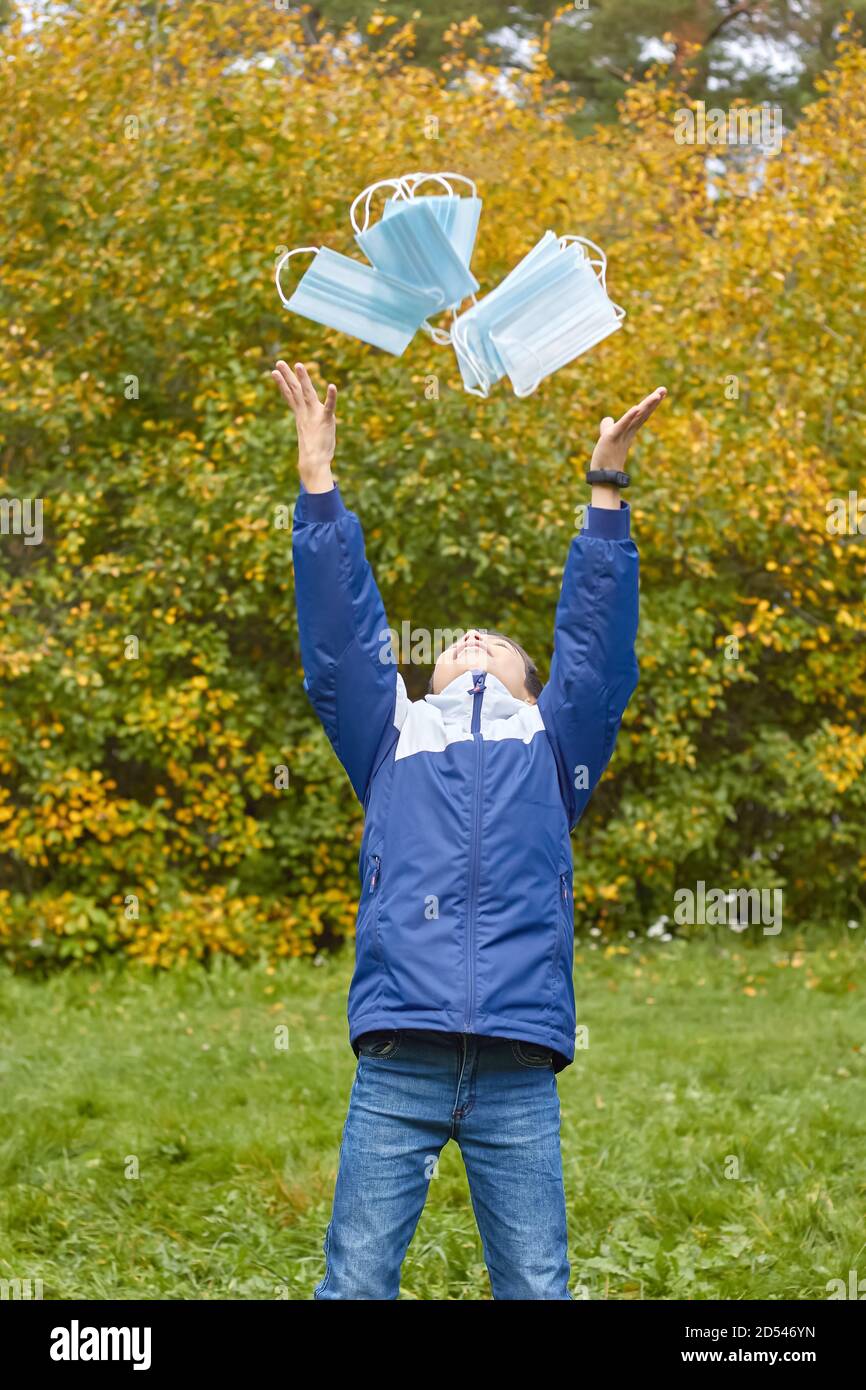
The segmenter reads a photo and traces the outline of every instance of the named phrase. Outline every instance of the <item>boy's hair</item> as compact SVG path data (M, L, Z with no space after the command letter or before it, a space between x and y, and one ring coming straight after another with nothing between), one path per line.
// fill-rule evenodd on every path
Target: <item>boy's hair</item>
M543 683L540 678L535 664L521 645L503 633L492 629L478 629L486 636L497 637L509 643L523 658L525 671L525 686L527 693L535 699L539 697L543 688ZM426 693L433 693L433 676L431 674Z

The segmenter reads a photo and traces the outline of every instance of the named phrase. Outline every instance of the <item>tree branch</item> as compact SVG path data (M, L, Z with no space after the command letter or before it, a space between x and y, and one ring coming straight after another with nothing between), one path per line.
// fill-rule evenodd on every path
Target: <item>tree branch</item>
M721 32L723 28L736 18L742 15L751 15L760 0L747 0L747 3L742 3L736 6L726 14L704 39L702 46L706 47Z

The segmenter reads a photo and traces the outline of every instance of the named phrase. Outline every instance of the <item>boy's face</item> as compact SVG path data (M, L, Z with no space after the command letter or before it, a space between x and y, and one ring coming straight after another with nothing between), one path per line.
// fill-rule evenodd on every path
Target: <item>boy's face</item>
M487 634L478 629L470 628L461 639L443 652L436 663L433 674L432 693L439 694L452 681L466 671L483 670L497 677L516 698L535 703L526 688L526 669L522 655L508 640L497 635Z

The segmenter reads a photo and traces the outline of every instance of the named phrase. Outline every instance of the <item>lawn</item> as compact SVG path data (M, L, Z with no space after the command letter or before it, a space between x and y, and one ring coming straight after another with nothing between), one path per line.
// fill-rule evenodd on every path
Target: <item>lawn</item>
M351 957L244 968L231 964L153 976L133 967L110 973L69 973L41 981L5 975L0 983L0 1278L42 1278L45 1298L308 1299L323 1270L322 1240L329 1212L341 1130L355 1063L346 1038L345 1003ZM579 1023L587 1026L589 1044L559 1077L573 1286L576 1298L826 1299L828 1280L866 1274L866 1020L863 934L843 929L808 932L796 942L723 936L701 943L638 941L606 951L579 937L575 970ZM447 1145L404 1267L404 1299L488 1299L490 1293L458 1148Z

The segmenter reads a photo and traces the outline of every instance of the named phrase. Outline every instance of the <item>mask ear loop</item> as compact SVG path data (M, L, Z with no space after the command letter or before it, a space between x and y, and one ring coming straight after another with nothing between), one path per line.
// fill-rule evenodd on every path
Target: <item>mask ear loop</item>
M409 197L414 199L417 187L422 183L432 180L439 182L449 196L455 196L451 186L443 175L436 173L417 172L403 177L409 190Z
M535 393L544 378L544 374L542 370L530 387L524 390L520 390L513 388L515 396L522 399L527 397ZM523 344L523 350L527 352L534 357L540 368L544 367L538 355L529 344Z
M435 325L431 325L428 320L424 320L420 327L429 334L432 340L438 344L446 346L451 345L451 334L450 330L441 328Z
M439 343L450 344L450 336L449 332L431 324L426 318L421 323L420 327L429 333L431 337L435 342ZM444 300L444 293L439 287L433 286L424 286L425 292L437 295ZM438 307L434 312L439 312Z
M571 235L565 235L560 238L560 246L564 248L568 242L578 242L591 247L598 252L599 260L588 258L590 266L600 267L599 282L607 295L606 274L607 258L604 252L593 242L588 239ZM627 316L626 311L613 301L609 300L620 322Z
M597 260L587 256L586 258L590 265L600 267L600 273L598 277L602 286L606 290L606 275L607 257L600 247L589 239L574 235L568 234L559 238L560 249L564 249L568 243L573 242L590 247L599 254Z
M452 180L458 180L467 184L471 189L471 196L477 197L477 187L475 183L470 177L451 171L444 171L442 177Z
M408 198L404 176L397 179L383 179L373 183L359 193L352 203L350 209L350 219L352 227L356 234L366 231L369 225L371 200L377 189L387 187L395 189L398 200ZM366 198L363 227L359 227L356 220L355 211L359 203Z
M593 242L585 238L569 235L565 235L559 239L562 248L569 242L578 242L591 247L598 252L599 260L588 258L590 266L600 267L599 282L607 295L606 274L607 258L604 252ZM611 300L612 305L620 321L626 316L626 311Z
M275 271L275 281L279 296L284 307L290 308L290 301L286 299L281 288L280 275L282 268L291 257L305 252L309 253L318 254L320 247L301 247L287 252L282 256L277 264Z
M521 343L518 338L506 333L501 340L521 347L523 351L532 356L535 360L540 370L538 375L529 387L524 390L519 390L512 385L514 395L519 398L525 398L535 393L545 377L542 360L532 347L527 343Z
M480 387L465 386L466 392L485 399L489 396L490 382L482 365L470 348L467 339L467 327L459 320L455 320L452 326L451 335L451 344L455 351L463 355L478 378Z
M457 308L453 307L451 310L452 321L451 328L447 330L440 329L434 326L429 325L425 319L421 327L428 328L434 341L448 346L452 345L452 330L458 314ZM473 292L468 297L471 301L473 306L478 305L477 293Z
M452 329L456 321L459 306L451 306L451 328L443 329L435 325L431 325L426 318L420 326L429 333L432 340L439 344L447 346L452 345ZM478 303L474 292L471 296L473 303Z
M469 185L472 191L472 196L477 196L477 187L471 178L452 171L445 171L440 173L428 173L418 172L403 176L410 188L409 196L414 199L418 185L429 180L436 180L445 188L449 196L461 196L455 193L448 180L459 180Z

